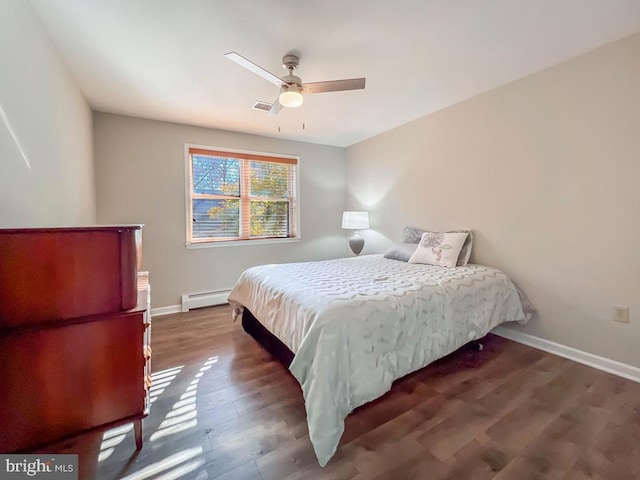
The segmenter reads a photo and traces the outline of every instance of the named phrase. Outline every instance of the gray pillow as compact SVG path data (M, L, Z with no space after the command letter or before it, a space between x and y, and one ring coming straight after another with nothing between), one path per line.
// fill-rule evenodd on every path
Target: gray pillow
M384 258L386 258L406 262L408 262L411 257L417 248L419 244L409 243L395 243L383 254Z
M460 229L458 230L451 230L444 233L468 233L467 237L463 245L457 260L456 266L465 266L469 261L473 243L473 234L471 229ZM401 241L402 243L418 244L420 241L423 233L428 232L432 232L431 230L423 229L418 227L406 226L403 230Z

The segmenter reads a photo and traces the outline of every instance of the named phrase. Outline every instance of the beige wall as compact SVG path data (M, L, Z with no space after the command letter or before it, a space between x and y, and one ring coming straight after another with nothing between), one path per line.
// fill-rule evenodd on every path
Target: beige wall
M97 206L98 222L103 223L144 223L143 238L143 268L150 270L153 308L179 304L181 294L230 289L244 269L258 264L326 259L346 255L346 237L340 227L345 188L345 149L140 119L96 112L94 118ZM185 249L185 143L300 156L301 241L296 243L236 246L195 249Z
M533 335L640 367L640 216L640 33L633 36L354 145L347 150L348 208L365 208L371 211L372 230L366 232L368 252L381 251L392 241L398 240L403 226L407 223L437 229L468 227L474 229L476 239L472 261L502 268L521 286L540 312L523 330ZM630 306L630 325L612 322L613 305Z
M79 88L64 66L29 1L9 0L0 2L0 168L0 227L51 225L71 225L92 224L95 220L95 200L93 170L91 112Z

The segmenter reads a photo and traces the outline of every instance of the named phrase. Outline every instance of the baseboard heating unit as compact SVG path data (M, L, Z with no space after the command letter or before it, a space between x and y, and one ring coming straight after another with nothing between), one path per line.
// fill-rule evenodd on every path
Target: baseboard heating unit
M218 291L182 295L181 311L186 312L192 309L225 304L228 302L228 296L231 290L222 290Z

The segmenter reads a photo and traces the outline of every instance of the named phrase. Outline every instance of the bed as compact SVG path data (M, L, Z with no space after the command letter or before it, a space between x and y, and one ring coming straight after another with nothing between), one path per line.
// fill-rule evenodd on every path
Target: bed
M409 263L385 258L380 254L316 262L264 265L251 268L243 273L229 295L235 319L247 309L259 322L253 329L262 327L275 336L280 350L289 351L290 371L301 385L305 401L310 439L320 465L324 466L334 454L344 429L344 419L354 409L381 396L390 389L393 381L419 369L472 341L482 337L499 324L509 321L525 322L530 315L523 307L521 295L507 276L496 268L470 264L454 268Z

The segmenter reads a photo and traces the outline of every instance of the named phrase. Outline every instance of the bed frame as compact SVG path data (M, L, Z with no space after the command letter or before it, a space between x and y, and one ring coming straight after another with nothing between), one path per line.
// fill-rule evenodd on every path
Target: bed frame
M242 325L245 331L250 335L273 356L288 368L294 357L294 353L280 340L263 326L253 315L247 308L244 308L242 319Z

